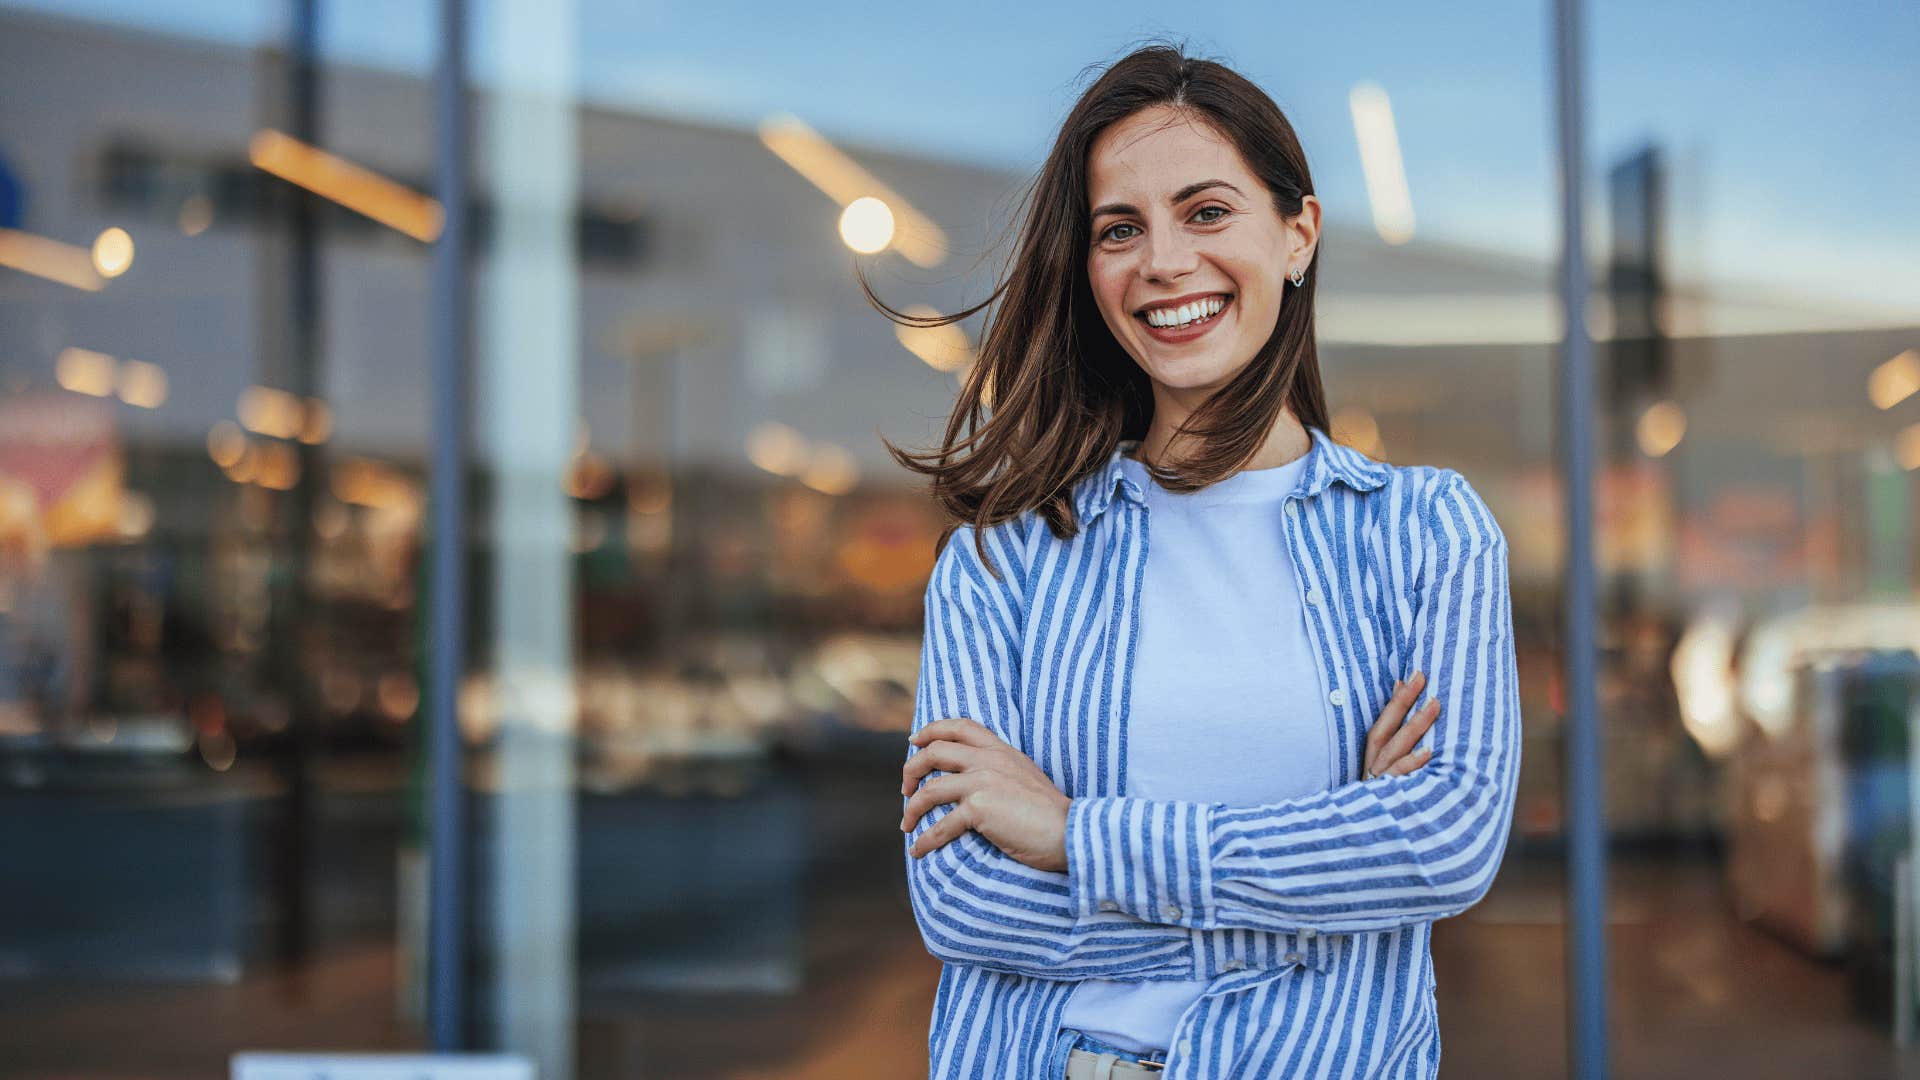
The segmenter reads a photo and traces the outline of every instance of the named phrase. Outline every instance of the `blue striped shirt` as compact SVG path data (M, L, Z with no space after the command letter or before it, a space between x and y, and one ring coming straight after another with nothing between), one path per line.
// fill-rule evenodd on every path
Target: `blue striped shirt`
M906 865L911 904L928 951L943 962L929 1031L930 1077L1039 1080L1073 982L1082 978L1205 979L1210 987L1180 1018L1167 1061L1168 1078L1436 1076L1440 1049L1430 948L1431 922L1466 910L1488 891L1507 842L1520 757L1520 721L1505 537L1477 492L1453 469L1380 463L1310 427L1309 459L1279 521L1300 576L1307 627L1326 679L1339 771L1332 789L1253 807L1129 796L1125 784L1130 680L1150 522L1143 493L1114 455L1073 487L1080 532L1062 541L1033 510L987 529L984 542L1001 580L979 561L971 525L958 527L939 554L925 594L926 617L913 729L946 717L971 717L1029 756L1069 797L1066 872L1039 871L1008 857L973 830ZM1420 701L1439 696L1443 712L1422 741L1434 754L1413 774L1360 781L1364 738L1400 677L1428 673ZM907 846L953 807L933 808L906 835Z

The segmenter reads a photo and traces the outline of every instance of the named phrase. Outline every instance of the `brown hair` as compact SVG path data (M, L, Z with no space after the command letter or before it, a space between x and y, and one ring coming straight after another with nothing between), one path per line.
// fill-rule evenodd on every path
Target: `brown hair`
M938 449L916 454L881 439L903 467L930 477L930 493L950 517L934 548L938 552L961 522L974 524L976 550L998 578L984 547L985 529L1035 508L1062 539L1079 531L1070 493L1076 481L1108 460L1121 439L1144 437L1153 408L1151 380L1108 330L1091 294L1085 261L1092 241L1087 176L1089 151L1104 129L1146 107L1165 105L1188 111L1225 136L1268 189L1282 218L1294 218L1313 189L1307 161L1293 127L1272 99L1246 78L1215 61L1188 57L1179 46L1155 44L1137 49L1106 68L1073 106L1039 172L1027 187L1010 272L987 300L952 315L912 316L880 302L855 264L867 300L897 323L926 328L954 323L1004 298L991 315ZM1313 326L1316 274L1309 266L1302 286L1287 288L1274 331L1249 364L1191 415L1178 433L1198 443L1178 475L1153 467L1153 476L1171 490L1195 491L1237 472L1263 445L1284 405L1304 426L1329 427Z

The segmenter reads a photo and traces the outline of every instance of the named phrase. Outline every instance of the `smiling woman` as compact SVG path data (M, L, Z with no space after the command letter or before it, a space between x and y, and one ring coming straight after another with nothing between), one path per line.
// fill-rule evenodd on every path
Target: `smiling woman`
M930 1076L1434 1076L1440 1056L1430 950L1431 923L1475 904L1491 885L1507 840L1521 747L1505 536L1465 477L1447 468L1387 465L1330 439L1314 336L1312 274L1322 215L1295 132L1265 93L1222 65L1151 46L1114 63L1074 106L1029 198L1017 254L996 309L939 449L895 458L925 476L950 519L928 587L919 687L901 788L910 898L928 950L944 962L929 1035ZM939 326L981 309L915 320L879 303L902 322Z

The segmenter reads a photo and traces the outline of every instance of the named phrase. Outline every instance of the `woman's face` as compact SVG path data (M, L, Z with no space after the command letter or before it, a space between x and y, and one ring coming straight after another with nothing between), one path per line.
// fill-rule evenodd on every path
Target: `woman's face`
M1091 147L1088 168L1092 236L1087 265L1092 294L1111 333L1153 380L1165 388L1210 391L1232 379L1270 337L1276 325L1289 268L1308 268L1317 231L1319 207L1312 195L1291 223L1282 219L1266 186L1249 170L1232 144L1198 117L1163 106L1154 105L1106 128Z

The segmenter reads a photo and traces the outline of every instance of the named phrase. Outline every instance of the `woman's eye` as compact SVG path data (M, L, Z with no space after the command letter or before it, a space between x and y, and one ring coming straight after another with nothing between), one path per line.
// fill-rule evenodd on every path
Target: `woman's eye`
M1195 211L1194 218L1205 224L1215 223L1232 212L1221 206L1207 206ZM1103 242L1108 241L1120 242L1130 238L1131 234L1125 235L1116 235L1115 230L1126 229L1138 231L1134 225L1122 222L1109 227L1100 237ZM1199 216L1213 212L1216 216L1203 218Z

